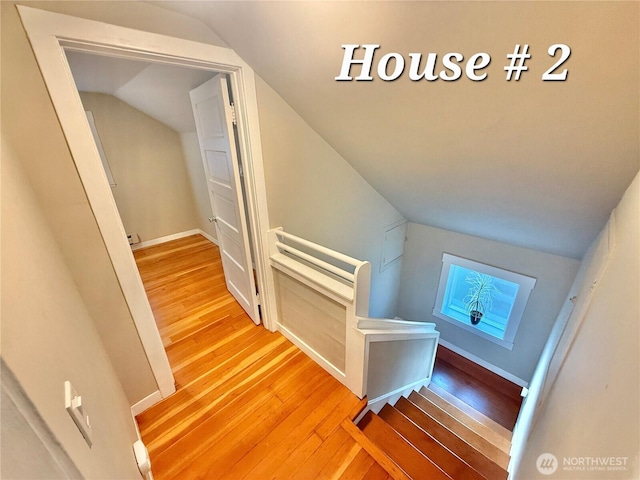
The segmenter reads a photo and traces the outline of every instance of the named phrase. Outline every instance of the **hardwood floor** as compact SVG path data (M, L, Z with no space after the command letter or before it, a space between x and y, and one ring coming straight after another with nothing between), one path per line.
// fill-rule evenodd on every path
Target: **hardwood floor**
M255 325L226 290L218 247L199 235L135 251L135 257L177 382L177 393L137 416L143 440L149 449L154 477L158 480L171 479L386 479L391 477L353 438L343 426L356 415L364 405L361 401L281 335Z
M512 432L522 403L521 387L520 387L449 350L440 345L438 349L436 361L432 377L432 383L456 397Z

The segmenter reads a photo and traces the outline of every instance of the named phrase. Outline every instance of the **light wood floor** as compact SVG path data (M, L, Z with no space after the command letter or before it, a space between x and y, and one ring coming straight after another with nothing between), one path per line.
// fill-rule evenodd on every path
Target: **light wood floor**
M136 417L144 440L149 450L154 477L158 480L171 479L388 479L387 473L352 437L342 425L344 419L353 416L363 405L354 395L278 333L270 333L260 325L256 327L226 290L218 248L203 237L197 235L136 251L135 256L177 382L177 393Z

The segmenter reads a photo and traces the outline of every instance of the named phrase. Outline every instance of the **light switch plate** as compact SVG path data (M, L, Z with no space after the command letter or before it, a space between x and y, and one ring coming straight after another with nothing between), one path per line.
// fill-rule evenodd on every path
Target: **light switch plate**
M83 436L89 447L92 447L91 433L92 433L88 414L82 398L69 381L65 381L65 407Z

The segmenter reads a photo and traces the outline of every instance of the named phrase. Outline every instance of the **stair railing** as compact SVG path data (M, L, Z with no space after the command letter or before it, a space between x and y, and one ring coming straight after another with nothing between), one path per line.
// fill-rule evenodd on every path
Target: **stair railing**
M278 310L278 330L360 398L369 397L369 409L378 410L384 403L430 383L439 335L433 323L411 322L398 319L376 319L368 317L370 289L371 266L369 262L356 259L286 232L280 227L269 232L271 265L274 269Z

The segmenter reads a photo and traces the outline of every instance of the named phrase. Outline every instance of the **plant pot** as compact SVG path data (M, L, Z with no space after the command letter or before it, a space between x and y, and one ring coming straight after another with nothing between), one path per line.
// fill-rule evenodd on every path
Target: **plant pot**
M483 316L483 313L477 310L472 310L469 314L472 325L476 325L479 324Z

